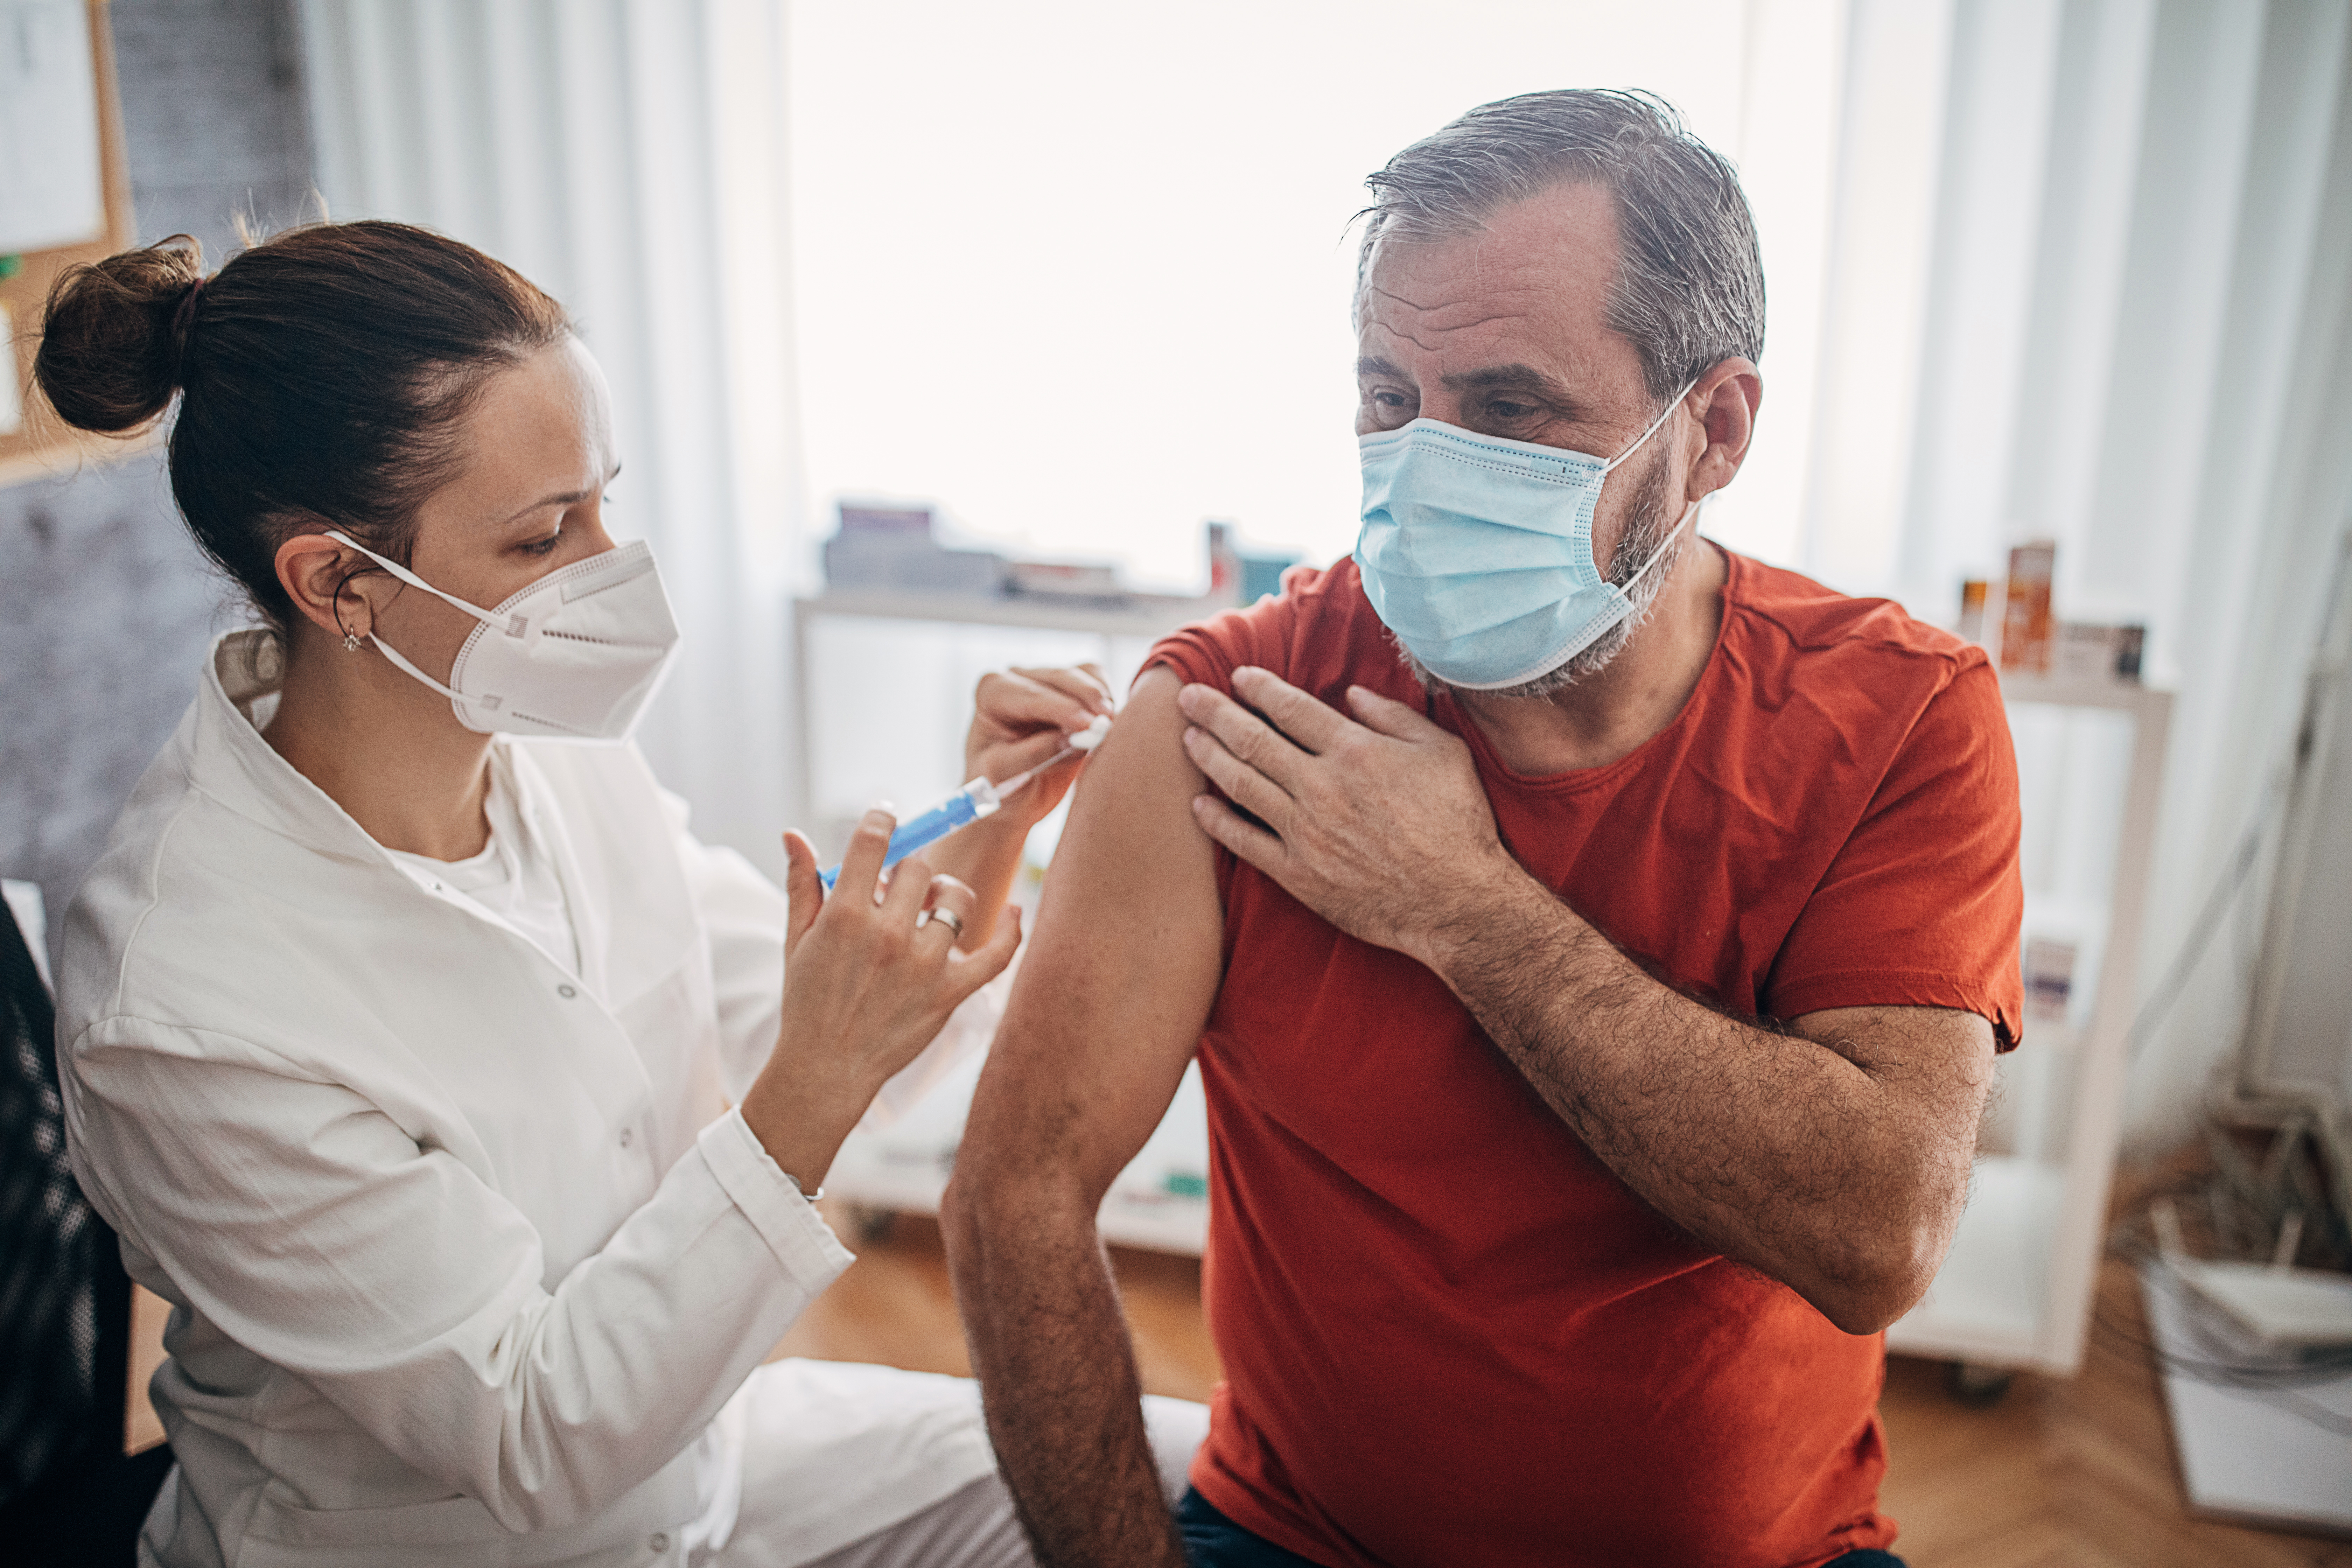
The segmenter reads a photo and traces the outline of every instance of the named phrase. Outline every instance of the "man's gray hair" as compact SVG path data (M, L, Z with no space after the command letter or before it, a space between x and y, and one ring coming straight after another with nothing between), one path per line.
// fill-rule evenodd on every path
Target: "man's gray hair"
M1365 182L1376 198L1366 210L1358 288L1364 287L1376 247L1384 237L1438 239L1476 231L1497 210L1561 184L1596 182L1612 191L1619 226L1622 260L1609 306L1609 323L1637 345L1649 393L1661 403L1717 363L1734 356L1760 359L1766 321L1764 285L1752 217L1733 165L1687 131L1675 109L1644 92L1579 89L1530 93L1483 105L1397 154Z

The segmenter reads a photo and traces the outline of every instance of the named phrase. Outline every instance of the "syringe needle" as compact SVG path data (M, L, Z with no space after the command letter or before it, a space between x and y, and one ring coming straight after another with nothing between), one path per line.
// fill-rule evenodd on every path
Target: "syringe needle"
M1001 797L1007 796L1020 789L1037 776L1072 757L1083 754L1080 747L1066 746L1051 757L993 785L996 794Z

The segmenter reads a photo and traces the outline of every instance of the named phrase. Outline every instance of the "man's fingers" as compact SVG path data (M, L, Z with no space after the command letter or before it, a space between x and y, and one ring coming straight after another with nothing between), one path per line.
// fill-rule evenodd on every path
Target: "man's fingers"
M1255 768L1234 756L1215 737L1197 727L1188 727L1182 738L1187 752L1203 773L1234 801L1280 832L1286 822L1294 801L1286 792Z
M1232 753L1287 789L1299 765L1308 755L1291 738L1215 689L1198 684L1185 686L1179 693L1179 707L1193 724L1215 736Z
M1212 838L1246 862L1270 875L1276 875L1276 866L1285 853L1282 840L1276 835L1249 824L1225 803L1208 794L1192 796L1192 805L1196 821Z
M874 900L876 886L896 823L892 813L877 807L864 813L845 848L835 889L835 895L847 898L850 909L868 908Z
M822 910L824 896L814 853L810 842L797 831L788 831L783 838L787 862L785 882L789 909L784 947L787 954L793 952Z
M1449 733L1415 708L1360 686L1349 686L1346 697L1357 718L1364 726L1391 738L1408 741L1419 741Z
M1353 724L1349 718L1261 668L1243 666L1233 676L1234 691L1240 700L1263 713L1297 745L1319 754L1331 749Z

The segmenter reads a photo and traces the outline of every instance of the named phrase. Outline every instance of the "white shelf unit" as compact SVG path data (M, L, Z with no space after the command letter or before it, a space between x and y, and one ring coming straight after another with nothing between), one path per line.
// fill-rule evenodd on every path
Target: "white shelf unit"
M2096 955L2095 990L2063 1020L2028 1018L2023 1046L2002 1061L2010 1151L1979 1157L1970 1199L1950 1253L1924 1301L1886 1332L1890 1351L1951 1359L1983 1367L2072 1375L2081 1365L2105 1237L2109 1188L2120 1134L2128 1033L2137 1000L2137 965L2172 700L2171 694L2122 682L2054 680L2011 675L2003 678L2010 705L2119 713L2130 721L2129 754L2114 847L2112 880L2104 900L2029 900L2028 931L2038 918L2056 921L2081 942L2083 957Z

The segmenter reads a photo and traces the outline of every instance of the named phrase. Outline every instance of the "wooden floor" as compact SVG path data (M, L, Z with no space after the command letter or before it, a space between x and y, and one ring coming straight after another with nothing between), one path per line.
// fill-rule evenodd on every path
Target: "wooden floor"
M2279 1568L2290 1564L2352 1568L2352 1543L2206 1523L2186 1516L2157 1379L2145 1356L2116 1334L2097 1334L2082 1375L2063 1382L2021 1375L2003 1402L1987 1411L1961 1408L1944 1392L1941 1364L1891 1357L1882 1409L1889 1432L1891 1464L1882 1501L1903 1527L1897 1550L1914 1568ZM902 1215L877 1240L851 1240L861 1258L803 1317L778 1353L878 1362L911 1369L970 1373L936 1225ZM1200 1315L1196 1261L1122 1250L1113 1255L1129 1310L1145 1391L1202 1399L1217 1376L1217 1361ZM2134 1342L2145 1336L2137 1291L2124 1265L2110 1261L2102 1283L2101 1311L2107 1323ZM835 1224L851 1239L850 1215L834 1214Z

